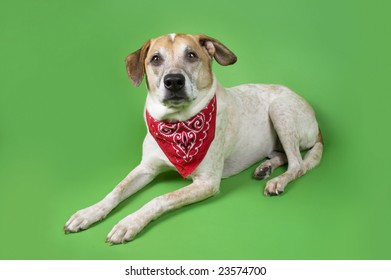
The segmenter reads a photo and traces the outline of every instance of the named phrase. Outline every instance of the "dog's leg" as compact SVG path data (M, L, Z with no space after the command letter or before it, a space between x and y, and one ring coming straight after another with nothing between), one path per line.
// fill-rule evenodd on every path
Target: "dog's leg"
M283 139L285 140L280 139L286 153L286 156L288 160L288 168L286 172L279 176L268 181L266 185L264 193L271 196L276 195L283 193L285 188L288 183L303 175L304 173L303 160L302 160L299 148L299 143L297 139Z
M284 190L285 186L290 182L303 175L309 170L316 166L319 163L322 156L323 149L323 145L320 134L317 141L315 144L306 154L303 161L299 160L301 159L295 161L295 156L294 156L293 166L289 161L289 166L287 171L281 175L267 182L265 189L265 195L270 195L272 196L281 194Z
M122 181L103 199L97 203L89 207L76 212L67 222L64 227L64 231L67 233L80 231L88 228L92 224L105 218L108 213L112 210L122 201L139 190L153 180L158 173L157 169L152 168L147 164L141 163Z
M257 179L262 180L270 176L273 171L277 168L287 163L287 158L285 154L285 153L278 152L274 151L268 157L269 159L265 161L259 166L256 169L253 175L253 177Z
M171 210L193 203L203 200L217 193L219 189L220 181L211 179L195 179L193 183L176 191L160 196L152 200L137 211L121 220L112 230L107 237L107 242L111 244L116 243L124 243L133 239L148 223L165 213Z
M303 162L300 152L300 139L301 135L306 135L299 129L307 129L306 125L301 123L304 120L308 121L308 127L316 127L316 121L312 115L305 115L305 107L300 107L301 103L297 102L297 106L291 106L290 102L286 102L282 99L270 105L269 111L269 115L286 155L288 162L288 168L286 172L279 176L267 182L264 193L267 195L278 195L282 193L288 183L305 174L308 169L314 167L320 160L323 146L321 142L322 141L320 136L314 139L314 145ZM300 116L300 121L296 118L293 116ZM317 136L313 132L312 135Z
M317 141L313 147L305 154L304 159L304 166L306 170L307 171L313 168L317 165L318 165L321 159L323 151L323 141L321 131L319 130Z

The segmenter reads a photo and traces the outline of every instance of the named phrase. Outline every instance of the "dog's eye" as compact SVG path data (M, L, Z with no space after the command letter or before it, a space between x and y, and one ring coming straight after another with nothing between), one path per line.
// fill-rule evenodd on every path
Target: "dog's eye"
M194 61L198 59L198 57L196 53L195 52L191 52L191 51L187 53L187 57L190 61Z
M159 55L154 55L153 57L152 55L151 62L152 64L156 66L160 65L161 63L161 59Z

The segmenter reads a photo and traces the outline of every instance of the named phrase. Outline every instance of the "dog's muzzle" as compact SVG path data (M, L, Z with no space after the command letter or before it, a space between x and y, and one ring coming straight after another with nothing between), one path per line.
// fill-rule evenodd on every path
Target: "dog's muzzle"
M164 78L164 85L166 89L173 92L177 92L181 90L185 85L185 79L184 75L180 74L167 74Z
M178 104L188 99L185 88L186 79L184 75L182 74L167 74L164 78L163 82L166 90L166 92L164 100L171 103Z

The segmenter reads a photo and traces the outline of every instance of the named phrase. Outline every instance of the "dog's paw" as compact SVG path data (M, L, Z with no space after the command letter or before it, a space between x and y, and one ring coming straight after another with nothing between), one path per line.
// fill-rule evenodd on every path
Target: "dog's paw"
M283 183L281 179L277 177L267 182L264 192L265 195L268 196L276 196L282 194L284 191L286 184Z
M97 205L93 205L93 206L80 210L73 215L71 217L67 222L64 227L65 234L66 233L73 233L81 231L86 229L92 224L98 221L103 219L106 215L107 213L102 208Z
M116 244L125 243L134 239L135 236L142 230L143 226L140 225L140 220L136 219L134 215L129 215L129 216L120 221L117 225L114 226L114 227L108 235L106 239L106 242L110 244Z
M253 175L254 178L257 179L262 180L270 176L272 171L272 169L271 165L267 164L261 164L255 171Z

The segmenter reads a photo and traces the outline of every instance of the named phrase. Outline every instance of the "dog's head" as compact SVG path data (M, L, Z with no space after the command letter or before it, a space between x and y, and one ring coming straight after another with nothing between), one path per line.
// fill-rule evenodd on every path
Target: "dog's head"
M225 66L230 65L236 62L237 58L228 48L218 41L205 35L196 35L171 34L147 41L141 48L127 57L125 62L128 74L131 81L135 86L139 86L142 81L145 73L147 80L148 92L156 99L165 106L170 107L181 107L189 104L198 97L199 94L210 89L213 83L213 76L211 66L213 58L220 64Z

